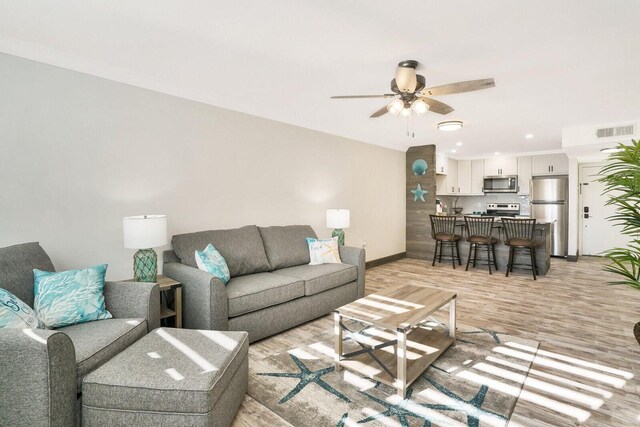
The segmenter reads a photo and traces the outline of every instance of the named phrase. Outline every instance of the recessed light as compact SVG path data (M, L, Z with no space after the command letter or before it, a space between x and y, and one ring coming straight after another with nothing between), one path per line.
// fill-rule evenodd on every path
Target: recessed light
M461 146L464 144L462 142L458 142L457 141L456 146Z
M527 134L526 133L525 138L530 139L531 139L535 136L534 135L529 133L530 134Z
M602 148L600 151L603 153L614 153L623 151L623 148L617 147L605 147L607 148Z
M456 149L451 149L450 152L452 153L456 153Z
M447 121L443 122L439 122L437 126L439 130L444 131L455 131L460 129L463 127L463 123L460 121Z
M500 155L500 152L494 152L494 155Z

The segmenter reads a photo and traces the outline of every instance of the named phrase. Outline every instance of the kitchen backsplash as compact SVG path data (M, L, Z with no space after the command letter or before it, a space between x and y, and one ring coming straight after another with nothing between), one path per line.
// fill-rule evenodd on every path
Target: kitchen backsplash
M530 201L529 196L521 196L514 194L507 194L495 193L482 196L459 196L457 202L457 207L463 207L463 213L484 212L486 211L486 204L491 203L520 203L520 215L530 215ZM449 213L452 213L456 197L454 196L439 196L438 198L446 205Z

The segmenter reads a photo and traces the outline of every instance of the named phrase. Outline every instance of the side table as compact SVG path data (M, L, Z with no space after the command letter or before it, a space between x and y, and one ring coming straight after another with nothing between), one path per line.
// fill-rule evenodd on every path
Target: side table
M161 299L160 303L161 307L160 319L175 317L175 328L182 328L182 297L181 293L182 284L174 279L158 274L157 277L157 283L159 287ZM174 304L174 310L171 309L167 306L166 299L162 297L168 292L173 292ZM134 281L130 279L126 281Z
M182 299L181 295L182 285L180 282L165 276L159 275L157 277L157 282L161 295L161 312L160 319L175 317L175 328L182 328ZM171 292L172 290L174 294L174 311L167 307L166 299L164 305L162 302L162 295L166 292Z

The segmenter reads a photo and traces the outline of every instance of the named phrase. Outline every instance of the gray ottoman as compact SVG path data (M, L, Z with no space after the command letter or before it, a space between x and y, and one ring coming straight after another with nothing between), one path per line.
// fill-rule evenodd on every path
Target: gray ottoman
M82 389L82 425L88 426L227 426L231 424L237 410L244 400L248 382L248 336L247 332L225 331L214 331L161 328L154 330L84 378Z

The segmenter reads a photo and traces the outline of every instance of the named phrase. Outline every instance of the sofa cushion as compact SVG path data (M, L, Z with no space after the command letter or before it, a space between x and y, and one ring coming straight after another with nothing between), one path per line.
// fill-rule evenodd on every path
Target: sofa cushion
M306 238L318 238L311 226L307 225L291 225L286 226L259 227L260 232L268 259L272 270L305 264L309 264L310 260L309 251Z
M33 309L26 304L10 292L4 289L0 288L0 328L36 329L40 327L37 318Z
M34 281L33 270L36 269L48 271L55 271L52 263L49 257L38 242L33 242L0 248L0 288L6 289L28 305L33 307L34 299L33 287Z
M60 272L48 272L34 269L34 307L39 323L45 328L56 328L81 323L112 318L111 314L106 308L103 294L107 264L100 265L80 270L72 270Z
M281 275L273 273L258 273L250 275L232 278L226 286L228 301L229 317L233 317L262 309L305 296L304 282L294 277Z
M112 425L225 425L224 418L218 411L234 409L233 403L226 408L216 404L239 386L241 392L238 401L242 399L247 386L246 370L244 377L235 375L247 367L249 341L247 333L240 331L218 331L159 328L151 332L108 363L86 377L83 387L82 409L89 410L102 408L114 412L126 412L122 418L116 417L110 419L138 420L137 423L108 423ZM140 421L156 416L154 423ZM189 422L185 420L189 414L194 415ZM136 413L145 413L140 418L136 418Z
M357 280L357 267L349 264L335 263L330 264L312 265L302 265L278 270L274 273L281 275L293 277L304 281L305 295L307 296L314 295L319 293Z
M271 270L270 266L258 228L254 224L237 229L223 230L213 230L177 235L173 236L172 243L175 252L183 264L196 268L195 250L203 251L210 243L222 254L228 265L231 277L269 271Z
M119 353L146 334L147 330L146 319L108 319L78 324L58 329L69 337L73 343L75 349L77 382L78 392L81 392L81 387L84 376L91 372Z

